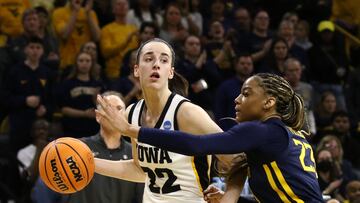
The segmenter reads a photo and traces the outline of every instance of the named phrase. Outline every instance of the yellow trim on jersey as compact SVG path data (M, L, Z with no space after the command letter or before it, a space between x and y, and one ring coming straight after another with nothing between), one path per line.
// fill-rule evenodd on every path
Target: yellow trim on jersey
M286 203L290 203L289 199L286 196L277 186L274 180L269 167L265 164L263 164L263 167L265 171L266 175L271 187L278 195L282 201Z
M194 161L195 157L192 157L191 160L191 162L194 173L195 176L199 187L200 194L203 195L203 191L204 189L202 187L198 173L195 166L195 162Z
M287 194L288 196L296 202L299 203L304 203L304 201L302 200L295 194L287 183L285 179L276 162L274 160L272 163L271 161L271 166L273 169L280 183Z
M293 129L289 127L287 127L288 130L294 134L304 139L306 139L304 135L303 135L301 131L296 131Z

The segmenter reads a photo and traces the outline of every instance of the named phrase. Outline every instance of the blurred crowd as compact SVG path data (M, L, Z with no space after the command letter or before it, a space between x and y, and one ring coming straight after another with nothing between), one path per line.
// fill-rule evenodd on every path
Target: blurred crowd
M50 140L65 136L79 138L93 136L100 130L95 118L96 95L110 90L120 93L124 102L128 105L142 98L139 82L132 72L132 68L136 62L136 51L140 44L155 37L164 39L174 47L176 54L175 70L186 78L189 83L188 98L208 111L214 120L235 116L234 100L239 94L243 83L252 73L269 72L283 76L303 98L306 106L307 121L303 129L307 132L314 151L305 148L305 153L313 153L316 160L320 186L324 194L345 202L360 202L360 72L359 62L360 54L360 3L356 0L205 0L9 0L0 0L0 121L1 125L0 170L0 200L12 199L26 202L37 179L37 160L42 149Z

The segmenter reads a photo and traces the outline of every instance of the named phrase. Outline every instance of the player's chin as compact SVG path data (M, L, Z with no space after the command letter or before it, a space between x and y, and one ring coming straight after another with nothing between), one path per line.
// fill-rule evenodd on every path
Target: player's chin
M238 122L244 121L243 120L240 114L238 113L236 113L235 120Z

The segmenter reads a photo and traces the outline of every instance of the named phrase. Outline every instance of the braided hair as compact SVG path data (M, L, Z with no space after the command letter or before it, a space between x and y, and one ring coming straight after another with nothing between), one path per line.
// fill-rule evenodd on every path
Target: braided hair
M303 127L305 120L304 102L301 96L294 91L286 80L278 75L266 73L260 73L255 75L259 80L259 86L263 88L266 93L276 99L276 109L277 113L281 116L282 121L288 126L298 131Z
M289 83L283 78L277 75L268 73L259 73L254 76L258 82L259 86L264 89L265 93L275 98L276 100L276 111L279 115L284 123L295 130L300 131L303 126L305 121L305 117L304 104L302 97L298 94L294 92ZM246 156L242 155L238 155L233 161L232 167L227 171L223 172L227 177L226 182L229 184L235 184L236 181L244 183L247 172L248 167L247 163Z

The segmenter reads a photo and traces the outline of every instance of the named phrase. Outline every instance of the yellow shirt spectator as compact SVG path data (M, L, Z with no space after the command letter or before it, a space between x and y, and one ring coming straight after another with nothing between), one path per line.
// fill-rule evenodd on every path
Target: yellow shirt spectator
M62 35L66 27L69 22L72 15L72 11L70 5L55 9L53 13L53 19L52 17L55 32L60 40L59 42L60 56L61 61L60 68L64 69L66 66L74 64L76 55L79 51L82 45L87 42L92 40L90 27L88 21L86 12L84 8L80 8L77 14L76 20L74 28L67 38L68 39L64 39ZM98 27L98 20L95 12L92 9L90 12L90 17L95 21Z
M360 4L359 0L334 0L332 4L332 19L335 20L342 20L347 23L353 26L356 25L360 26Z
M116 22L112 22L104 27L101 32L100 45L101 51L106 61L106 66L105 70L106 76L110 79L114 79L118 78L121 74L121 67L123 58L126 53L131 49L137 48L138 44L138 38L136 37L137 29L134 25L128 24L121 24Z
M6 35L10 37L16 37L23 33L22 19L22 15L24 11L28 8L30 8L30 5L29 0L0 0L0 35ZM4 37L0 37L1 38L5 37L3 36Z
M54 6L54 1L56 0L30 0L30 2L33 8L34 7L41 6L45 8L49 11L52 11Z

